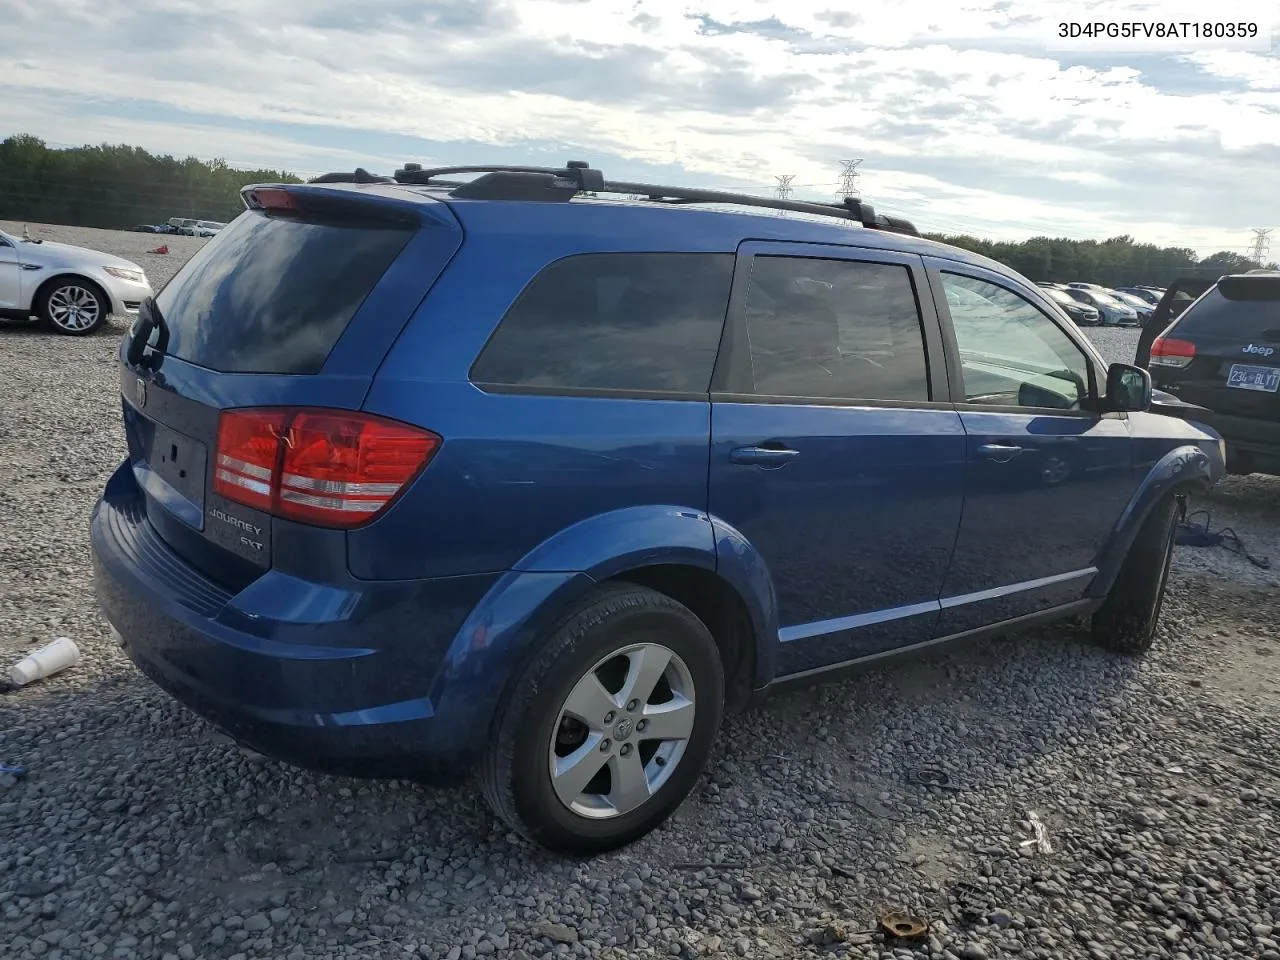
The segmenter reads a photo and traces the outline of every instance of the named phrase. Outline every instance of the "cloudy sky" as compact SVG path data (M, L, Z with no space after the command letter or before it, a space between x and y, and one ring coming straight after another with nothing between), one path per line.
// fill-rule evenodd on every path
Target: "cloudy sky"
M0 0L0 136L26 131L58 146L107 141L307 174L362 165L385 173L403 163L590 161L611 176L771 192L778 174L793 174L796 197L832 198L843 159L862 158L860 193L882 211L912 218L923 229L1017 239L1037 234L1098 238L1125 233L1160 244L1246 251L1253 227L1276 227L1271 256L1280 253L1280 4L1273 0L1125 3L1120 0L897 0L852 4L824 0L215 0ZM1058 23L1101 20L1204 22L1208 10L1215 21L1258 22L1261 35L1245 40L1125 41L1061 40Z

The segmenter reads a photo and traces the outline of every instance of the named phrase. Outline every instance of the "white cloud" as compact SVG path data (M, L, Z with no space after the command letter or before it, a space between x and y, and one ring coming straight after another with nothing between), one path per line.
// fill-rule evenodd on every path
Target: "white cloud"
M1043 0L1032 16L1004 1L938 5L929 1L852 7L829 0L659 0L386 2L364 9L345 0L225 0L214 8L186 0L0 0L0 18L23 39L0 80L0 127L65 140L122 140L169 152L244 158L251 165L367 164L385 159L361 149L361 131L500 146L555 143L650 164L679 164L691 175L771 186L774 173L795 173L796 184L833 184L840 156L865 156L865 195L888 212L898 203L924 227L946 223L989 235L1024 236L1033 231L1091 237L1146 231L1143 239L1179 244L1192 228L1211 246L1244 246L1247 227L1280 224L1280 191L1259 189L1280 159L1280 62L1276 56L1214 50L1163 59L1075 57L1046 48L1058 20L1168 18L1179 5ZM250 122L351 128L350 149L318 148L285 136L234 129ZM137 121L112 114L119 102L130 103L129 116L175 110L217 118L216 122ZM103 102L97 116L60 116L53 105L68 96ZM1214 19L1263 14L1259 3L1227 0L1214 6Z

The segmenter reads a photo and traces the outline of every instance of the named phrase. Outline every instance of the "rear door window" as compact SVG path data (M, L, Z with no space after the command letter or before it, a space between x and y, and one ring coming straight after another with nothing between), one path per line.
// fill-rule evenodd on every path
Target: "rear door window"
M755 395L818 399L930 401L928 369L919 308L909 269L904 265L817 258L764 255L754 258L745 311Z
M532 281L508 312L472 368L471 378L476 384L517 388L619 391L631 393L704 394L708 391L724 322L735 258L730 254L620 253L576 255L552 263Z
M234 373L317 374L354 315L414 234L412 225L343 215L340 219L312 216L302 219L248 211L217 233L174 277L155 298L170 333L167 354L214 371Z

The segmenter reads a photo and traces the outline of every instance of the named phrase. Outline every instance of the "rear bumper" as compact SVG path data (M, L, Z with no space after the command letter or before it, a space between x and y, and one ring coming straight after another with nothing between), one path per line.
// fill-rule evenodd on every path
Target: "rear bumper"
M444 698L435 684L453 639L469 613L498 578L490 574L414 582L317 584L270 572L271 587L233 595L176 556L153 528L131 472L126 465L113 476L91 516L96 592L102 612L120 635L127 655L150 680L235 739L264 754L300 766L348 775L401 777L451 784L467 774L486 729L476 730L475 713L447 705L468 702L467 691L450 689ZM271 596L270 616L252 608L249 597Z
M1245 418L1215 413L1214 425L1227 443L1229 469L1239 472L1258 471L1280 475L1280 422L1251 418Z

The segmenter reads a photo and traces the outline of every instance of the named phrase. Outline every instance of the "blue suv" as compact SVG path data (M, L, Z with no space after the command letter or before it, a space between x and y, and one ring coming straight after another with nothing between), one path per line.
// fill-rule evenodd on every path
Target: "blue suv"
M891 655L1069 616L1091 615L1097 641L1122 654L1148 649L1159 617L1179 502L1223 474L1221 440L1173 407L1161 414L1146 370L1104 362L1052 299L998 262L921 238L912 225L855 200L832 206L614 180L578 161L563 168L478 167L331 174L307 184L246 187L244 213L205 245L142 310L120 348L119 371L128 459L110 479L91 519L99 602L130 658L160 687L257 752L320 770L444 783L476 773L496 814L521 834L557 851L585 854L626 844L660 824L686 797L706 763L723 716L778 685Z

